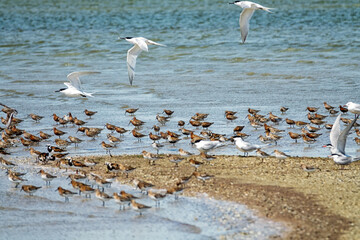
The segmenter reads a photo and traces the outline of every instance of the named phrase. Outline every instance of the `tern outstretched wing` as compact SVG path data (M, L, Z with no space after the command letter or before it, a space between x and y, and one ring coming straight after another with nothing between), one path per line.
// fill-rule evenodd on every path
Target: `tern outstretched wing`
M67 75L67 77L73 87L79 90L81 90L81 85L80 76L88 75L93 74L98 74L101 72L89 71L83 71L79 72L73 72ZM68 86L70 85L66 84L64 85Z
M255 10L255 9L248 8L244 8L240 15L239 24L240 24L240 28L242 40L243 44L244 43L247 37L249 30L249 22Z
M338 140L341 132L340 127L340 122L341 114L339 114L334 123L331 129L330 136L330 140L331 144L335 150L336 149L338 148Z
M130 84L131 86L135 75L135 72L136 60L139 55L142 51L142 50L136 43L132 48L128 50L127 55L127 61L128 73ZM146 43L145 44L147 47Z
M343 154L345 155L345 149L347 137L349 133L349 132L354 125L357 120L359 116L356 116L354 120L347 126L346 127L341 133L338 139L337 146L338 150Z

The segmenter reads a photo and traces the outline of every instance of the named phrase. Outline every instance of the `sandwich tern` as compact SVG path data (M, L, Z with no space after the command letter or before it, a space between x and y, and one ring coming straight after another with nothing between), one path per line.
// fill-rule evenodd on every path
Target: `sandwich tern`
M143 37L125 37L119 39L124 39L129 42L135 45L127 51L127 61L128 73L130 85L132 85L135 76L135 72L136 60L142 51L144 51L148 52L148 45L154 45L161 46L165 47L167 45L160 44L150 40Z
M346 142L349 132L355 123L359 116L360 115L356 115L355 119L342 131L340 129L340 122L341 114L339 114L333 125L332 129L330 133L330 140L331 144L329 145L331 150L332 155L329 157L333 158L334 162L341 165L345 165L350 163L356 161L360 160L360 158L355 158L346 154L345 151Z
M244 43L247 37L249 30L249 22L255 10L263 10L268 12L272 12L269 10L273 8L268 8L256 3L249 1L236 1L228 4L233 4L243 8L243 10L240 15L239 21L241 34L242 42Z
M54 92L60 92L70 97L88 97L86 96L92 97L92 93L87 93L82 90L81 85L80 76L83 76L93 74L98 74L101 72L89 71L83 71L79 72L73 72L67 75L69 82L64 82L64 84L68 87L66 88L62 88Z

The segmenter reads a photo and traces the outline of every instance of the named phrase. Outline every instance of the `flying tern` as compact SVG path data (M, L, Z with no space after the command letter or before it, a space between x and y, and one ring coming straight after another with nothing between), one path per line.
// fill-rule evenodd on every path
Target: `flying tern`
M135 45L127 51L127 61L128 73L130 85L132 85L135 76L135 72L136 60L142 51L144 51L148 52L148 45L154 45L161 46L165 47L167 45L160 44L150 40L143 37L126 37L122 38L119 38L125 40Z
M269 10L273 8L268 8L256 3L249 1L236 1L228 4L233 4L243 8L243 11L241 12L239 21L241 34L242 42L244 43L247 37L249 30L249 22L251 18L255 11L256 10L263 10L268 12L272 12Z
M88 97L86 96L92 97L92 93L87 93L82 90L81 85L80 76L82 76L94 74L98 74L101 72L89 71L83 71L79 72L73 72L67 75L67 77L69 81L64 83L67 87L68 88L62 88L54 92L60 92L70 97Z

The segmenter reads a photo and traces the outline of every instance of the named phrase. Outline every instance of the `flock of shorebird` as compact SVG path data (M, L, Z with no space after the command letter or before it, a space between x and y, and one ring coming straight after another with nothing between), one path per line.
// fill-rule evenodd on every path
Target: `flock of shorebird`
M139 131L145 122L136 118L135 114L138 109L130 108L124 111L131 115L130 123L135 127L130 133L140 142L142 138L149 137L156 152L142 151L143 158L147 160L150 165L155 165L156 160L167 159L177 167L180 162L187 162L195 168L192 174L178 179L175 187L168 189L155 189L152 184L137 179L133 181L136 187L156 201L156 206L168 194L175 194L176 198L184 190L184 186L193 176L204 183L214 176L198 172L198 168L205 162L209 162L216 159L216 155L209 155L209 151L221 147L229 146L230 142L234 142L237 148L246 156L251 152L256 151L256 156L263 159L271 156L262 150L271 144L276 145L279 140L284 137L283 132L286 131L275 127L284 121L288 124L289 137L296 141L301 137L306 144L314 143L321 134L316 132L323 127L330 129L330 144L325 145L330 148L331 156L336 164L345 165L360 159L345 154L345 147L347 138L352 127L359 127L356 121L360 114L360 104L349 102L344 106L340 106L339 111L325 102L324 106L331 116L341 111L333 124L328 124L323 120L328 116L317 113L318 108L307 106L309 122L297 121L277 116L270 112L267 117L259 114L259 110L249 108L247 117L249 121L249 125L255 129L264 128L265 134L258 137L263 145L254 144L243 140L250 136L242 131L246 126L236 126L233 130L233 135L229 137L223 134L215 133L208 129L214 124L206 121L208 114L196 113L188 122L194 129L185 129L185 121L178 121L179 131L161 131L171 119L173 111L165 109L162 115L156 115L157 124L153 125L154 133L144 134ZM13 108L0 104L5 107L1 110L8 116L6 118L0 117L4 126L0 129L2 136L0 143L0 154L4 156L12 154L7 149L14 149L20 144L28 149L30 155L35 157L37 163L45 165L50 161L55 161L57 167L73 169L77 172L70 175L72 187L87 197L92 193L104 203L113 198L123 208L125 203L129 203L133 208L141 213L150 207L135 201L135 197L123 191L119 194L115 193L111 196L104 192L104 187L111 186L111 182L94 173L82 174L82 169L96 166L96 162L86 159L82 161L69 157L66 147L73 143L76 147L84 141L80 136L67 136L68 140L61 138L68 133L59 128L71 124L78 127L76 133L81 132L91 139L95 139L100 135L104 128L85 127L86 122L74 117L70 113L63 117L53 114L54 125L53 130L53 135L40 130L39 137L17 126L24 120L16 118L17 111ZM111 150L122 141L123 135L130 130L107 123L104 127L111 132L107 134L108 143L102 140L101 145L109 156L109 161L105 163L107 172L123 172L126 176L136 168L112 161ZM166 142L175 146L178 141L187 139L199 151L202 161L193 157L194 154L179 148L178 154L159 155L159 152ZM10 161L0 157L2 165L7 169L8 179L17 186L27 180L22 177L23 173L10 170L17 165ZM47 185L57 177L48 173L42 169L38 172ZM67 200L76 193L58 186L58 193ZM41 187L32 185L22 185L20 189L31 195ZM290 156L278 150L273 150L274 156L282 161ZM38 145L41 141L49 142L45 152L38 151L33 147ZM235 121L237 112L231 111L225 111L225 118L229 121ZM85 109L84 113L90 120L97 112ZM35 114L29 114L30 118L37 122L41 121L43 117ZM356 114L354 119L343 118L342 114L349 112ZM343 131L340 130L340 120L347 124ZM354 130L358 136L355 140L359 145L360 130ZM304 171L310 172L314 168L303 166ZM293 130L296 126L301 128L301 133L297 133ZM288 108L283 107L279 110L285 115ZM85 179L93 185L82 183L80 179ZM54 142L56 146L50 144L51 138L55 138ZM119 133L119 137L112 135L113 131ZM94 184L98 186L98 189L94 188ZM200 130L200 134L194 133Z

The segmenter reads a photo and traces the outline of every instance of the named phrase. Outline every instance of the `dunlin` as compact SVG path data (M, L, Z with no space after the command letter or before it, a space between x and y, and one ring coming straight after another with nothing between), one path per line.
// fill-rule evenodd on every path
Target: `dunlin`
M236 126L233 130L233 132L241 132L244 128L246 126Z
M205 185L205 181L206 181L214 177L213 175L209 175L204 173L200 173L196 171L194 172L193 173L194 177L195 177L199 180L203 181L203 185Z
M160 148L161 148L165 146L161 144L156 142L154 142L150 145L155 149L156 149L158 155L159 153Z
M107 124L106 122L105 127L112 132L115 131L116 126L108 123Z
M309 177L309 174L318 170L320 170L319 168L310 166L305 166L307 165L303 164L301 165L301 169L307 173L307 177Z
M85 115L89 117L90 118L98 112L96 111L92 111L85 109L84 111Z
M324 124L327 122L318 119L314 119L309 121L314 124L319 126Z
M150 132L149 135L149 137L153 142L158 141L162 138L158 135L152 134L152 132Z
M65 147L70 145L72 143L67 141L67 140L60 139L59 137L59 139L55 139L56 146L57 145L60 147Z
M173 163L175 163L175 167L178 167L178 165L182 160L183 162L184 158L178 155L170 155L169 157L169 161Z
M152 130L153 128L155 132L158 133L160 130L161 129L160 126L154 125L153 124Z
M192 174L189 176L181 177L177 179L176 185L179 186L180 186L184 187L186 183L190 181L193 175Z
M334 109L334 107L330 105L326 102L322 103L324 104L325 109L329 111L333 109Z
M102 188L102 192L104 192L105 187L111 187L112 182L108 181L97 176L95 176L95 180L94 178L96 185L99 187L97 188Z
M121 139L114 136L110 134L107 134L107 138L110 143L112 143L115 147L116 145L116 144L120 143L122 140Z
M148 160L149 161L149 165L155 165L155 161L161 158L156 154L150 153L152 152L148 152L144 150L142 152L144 158Z
M137 203L135 200L131 200L131 205L134 210L139 212L139 213L141 216L143 212L151 208L151 207L143 204Z
M45 117L41 116L40 116L32 113L28 115L36 122L38 122L43 118Z
M314 107L307 107L307 109L309 112L313 112L311 113L318 112L316 111L320 108Z
M201 158L208 162L212 162L211 161L216 159L216 156L214 155L208 155L207 153L203 152L201 152L200 155Z
M283 107L280 108L281 113L283 114L287 113L285 112L288 111L289 108L283 106Z
M301 121L295 121L295 125L299 127L302 127L307 125L308 123Z
M257 149L256 152L257 157L261 158L262 161L260 162L263 162L264 158L267 158L271 156L267 153L259 149Z
M140 120L135 117L132 117L134 118L130 120L129 123L129 124L131 123L135 128L139 128L141 126L145 124L146 123Z
M143 137L147 136L139 132L137 132L134 128L132 131L133 136L138 139L138 142L140 142L142 137Z
M295 140L295 143L297 143L297 139L299 139L303 136L300 134L292 132L288 132L288 133L290 137L291 138Z
M156 207L160 207L160 201L166 197L166 192L164 193L159 192L161 191L156 191L153 189L152 189L148 191L148 195L150 199L154 200L155 202Z
M58 129L54 127L53 130L54 133L57 137L58 135L60 139L60 135L61 136L65 134L67 133L60 130L58 130Z
M126 203L130 203L131 199L122 196L117 194L118 193L113 193L113 198L116 203L119 204L120 208L120 210L125 210L125 205Z
M195 167L195 171L197 171L197 169L204 163L199 161L198 161L194 159L190 159L189 161L190 165L193 165L191 166Z
M225 118L230 121L233 121L237 119L238 117L234 115L228 114L224 116L226 117Z
M30 155L35 157L35 159L36 161L38 157L41 153L42 152L38 151L31 147L29 150L30 150Z
M39 189L42 187L38 187L33 185L23 185L20 191L23 191L27 193L31 196Z
M171 116L174 112L175 111L164 109L163 112L164 113L169 116Z
M15 184L15 188L17 188L17 187L21 182L26 181L28 180L22 178L11 172L9 172L8 177L9 181Z
M280 161L285 159L289 157L290 157L290 156L281 151L280 151L276 149L273 151L276 158L280 160Z
M290 128L295 125L295 121L287 118L286 117L285 121L290 127Z
M49 139L52 135L45 133L41 131L40 130L39 134L41 138L45 140L45 139Z
M360 130L359 129L355 129L356 134L359 138L360 136Z
M125 110L125 116L127 112L128 113L131 115L135 115L133 114L140 108L129 108Z
M63 188L59 186L57 189L58 192L60 196L64 197L65 198L65 202L69 202L69 197L71 197L76 194L78 193L76 193L71 191Z
M52 175L46 172L42 169L37 173L41 174L41 178L46 182L46 186L50 186L50 182L54 179L58 177L53 175Z
M151 183L150 183L136 179L134 179L133 182L136 188L141 190L142 193L147 193L147 191L150 187L151 188L155 186Z
M20 138L20 140L23 146L28 147L34 144L32 143L34 142L26 140L22 138Z
M70 136L67 138L71 141L70 142L75 144L75 147L77 147L79 143L80 143L84 140L82 140L76 137Z
M316 142L316 139L311 138L306 135L307 134L302 134L302 136L304 143L309 144L309 147L311 143L312 144Z
M93 139L100 134L100 131L94 129L86 128L85 129L85 135Z
M201 122L199 121L193 120L189 120L189 122L193 127L197 127L201 126Z
M178 121L178 126L181 127L183 127L185 124L185 122L181 120Z
M183 193L183 192L185 188L179 186L175 186L177 187L168 188L166 192L168 194L174 195L175 200L177 200L180 194Z
M169 130L168 132L168 136L167 139L169 143L174 145L175 147L175 143L176 143L181 140L180 138L176 137L173 136L169 134Z
M193 154L189 152L184 150L185 149L180 148L179 151L180 156L184 157L188 157L193 155Z
M306 126L309 132L316 132L320 130L320 128L314 127L309 124L306 125Z
M124 133L125 133L129 131L129 130L124 129L126 128L117 127L116 126L115 131L120 134L121 137Z
M81 120L76 117L74 119L74 124L78 126L81 126L87 123L87 122Z
M158 115L156 115L156 119L161 125L165 125L167 121L168 122L169 121L169 117L162 116Z
M108 201L113 198L107 194L103 192L100 192L98 188L97 190L96 188L95 193L96 198L97 198L102 201L103 205L102 203L102 206L105 207L105 201Z
M112 157L111 153L111 149L115 148L114 147L114 145L108 144L103 141L102 140L101 145L106 152L106 154L109 153L109 156Z
M87 197L91 198L91 193L92 193L96 190L87 185L83 184L84 185L81 185L79 189L81 193L85 194L85 198L89 198Z

